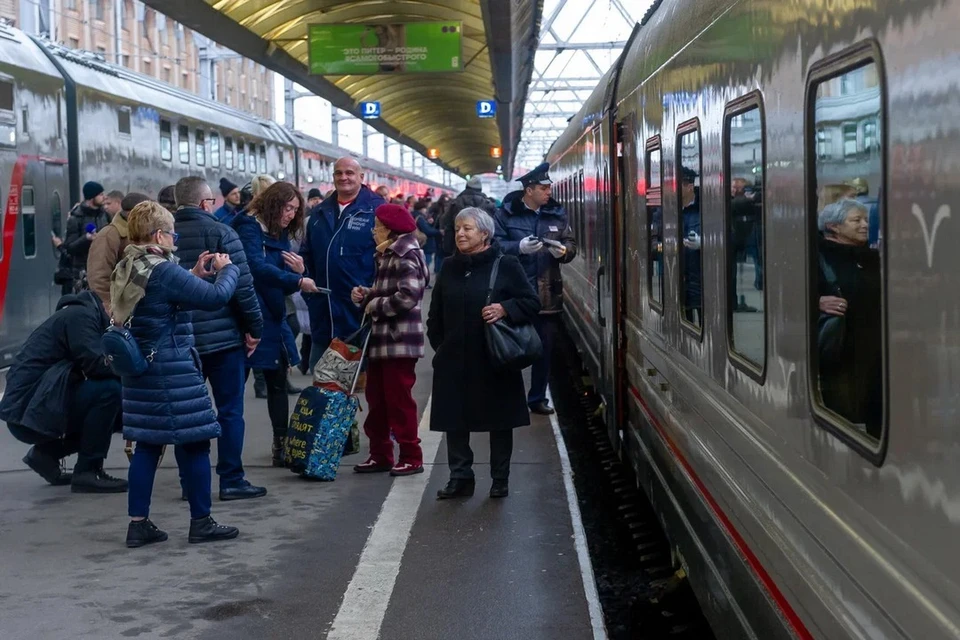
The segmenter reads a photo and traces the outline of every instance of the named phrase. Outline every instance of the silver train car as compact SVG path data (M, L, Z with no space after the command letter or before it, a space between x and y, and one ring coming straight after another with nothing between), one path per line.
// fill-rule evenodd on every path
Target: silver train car
M10 364L29 333L52 313L61 294L52 281L58 263L50 240L53 233L63 238L70 209L79 201L82 184L91 179L102 183L108 190L137 191L156 196L160 189L186 175L204 175L220 199L216 186L222 176L241 186L257 174L265 173L308 189L315 186L324 191L332 188L332 165L338 157L356 154L200 97L104 61L102 57L33 38L16 29L0 24L0 204L0 370ZM371 187L387 184L392 193L451 193L449 188L371 159L359 158Z
M960 232L951 210L960 197L956 165L960 156L960 67L954 38L960 22L959 0L661 0L637 26L621 56L549 152L555 196L565 205L583 249L564 270L565 320L603 399L610 438L651 500L719 638L960 638L960 557L954 544L960 529L960 467L952 457L960 448L960 312L952 247ZM853 289L826 295L832 277L822 265L849 221L856 236L843 250L856 257ZM843 343L857 345L837 362L820 345L829 295L849 300ZM821 211L836 198L857 199L862 206L821 233Z

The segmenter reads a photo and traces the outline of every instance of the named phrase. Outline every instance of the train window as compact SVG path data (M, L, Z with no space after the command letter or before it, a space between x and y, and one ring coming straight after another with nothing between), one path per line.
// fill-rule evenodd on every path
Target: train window
M810 312L811 383L817 420L877 464L881 461L885 398L883 239L883 182L884 176L882 75L872 44L861 46L858 61L845 56L828 61L812 73L807 105L808 131L816 131L816 138L808 140L808 155L817 159L808 165L810 260L811 293ZM819 143L821 134L838 142L822 155ZM861 128L871 127L869 141L856 135Z
M60 139L62 138L62 108L61 97L58 91L56 98L57 138Z
M267 165L266 150L265 145L261 144L259 147L259 171L263 174L267 173Z
M724 139L724 156L727 199L726 218L727 249L726 253L727 275L727 330L731 351L746 360L750 374L762 375L765 359L765 330L766 325L764 283L764 218L763 214L764 158L764 122L759 96L754 94L729 106L725 120Z
M243 140L238 141L237 148L237 169L240 171L246 171L245 154L245 146Z
M247 168L250 173L257 173L257 160L256 145L253 143L248 143L248 159Z
M178 128L178 143L179 159L182 164L190 164L189 132L189 127L186 125L180 125Z
M62 206L61 197L58 191L54 190L52 194L50 202L51 220L51 226L53 231L59 236L63 235L62 220Z
M698 332L702 330L703 324L702 289L702 221L700 195L701 185L701 142L698 122L694 121L678 128L676 175L677 197L680 210L678 225L679 239L679 268L681 325L691 326Z
M195 148L196 164L199 166L204 166L206 161L206 156L205 133L202 129L195 129Z
M662 189L661 144L659 135L648 140L646 144L645 179L645 195L649 250L647 261L647 281L650 300L655 307L662 310L664 295L663 225L662 216Z
M172 161L172 141L171 122L164 120L160 120L160 142L161 160Z
M211 166L216 168L220 166L220 135L216 132L210 132L210 156Z
M117 110L118 122L118 132L122 134L131 134L131 113L129 107L122 107Z
M234 148L233 141L232 137L225 137L224 140L225 164L226 169L231 170L233 169L234 152Z
M0 110L12 112L14 111L14 85L12 81L0 80Z
M31 258L35 257L37 252L36 235L36 215L34 189L30 186L24 186L21 191L21 212L23 232L22 243L23 254L25 258Z

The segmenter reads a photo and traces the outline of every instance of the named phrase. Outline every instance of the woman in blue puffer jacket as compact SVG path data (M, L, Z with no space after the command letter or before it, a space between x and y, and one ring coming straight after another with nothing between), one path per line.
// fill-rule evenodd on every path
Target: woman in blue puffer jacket
M232 223L244 247L261 310L264 324L261 341L256 350L247 359L247 369L263 370L267 385L267 404L273 431L273 466L285 466L283 451L289 416L289 402L287 390L287 379L289 368L299 363L300 359L293 332L287 321L285 297L299 291L316 293L318 289L312 279L303 277L304 267L303 259L291 250L291 238L296 238L303 234L304 200L298 189L288 182L277 182L258 194L246 209L247 215L237 216Z
M126 543L130 548L167 540L167 534L156 527L148 518L154 478L164 445L176 445L175 454L192 514L188 541L194 543L236 538L239 529L220 525L210 517L211 495L210 440L221 433L201 371L199 356L193 347L192 309L214 310L228 304L236 288L239 272L227 254L201 254L195 268L190 273L177 265L173 216L158 203L149 201L136 205L128 217L130 243L111 277L111 298L114 323L127 325L150 364L141 376L123 378L123 436L138 443L130 467L128 497L130 521ZM217 273L214 285L202 280Z

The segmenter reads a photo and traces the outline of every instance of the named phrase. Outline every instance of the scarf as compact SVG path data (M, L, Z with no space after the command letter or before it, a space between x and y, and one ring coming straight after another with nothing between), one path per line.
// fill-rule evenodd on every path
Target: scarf
M114 323L123 325L131 318L135 307L144 296L148 281L154 269L159 265L169 261L177 264L179 260L170 249L156 245L131 245L126 246L123 257L117 265L111 277L110 296Z

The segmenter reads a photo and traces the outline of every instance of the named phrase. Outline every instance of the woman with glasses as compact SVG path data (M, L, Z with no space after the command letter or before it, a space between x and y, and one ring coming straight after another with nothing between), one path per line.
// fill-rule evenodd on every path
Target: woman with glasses
M285 297L298 291L316 293L318 289L312 279L303 277L304 269L303 259L291 250L290 238L298 238L303 234L304 200L298 189L290 183L278 182L264 189L249 205L244 215L237 216L232 223L243 244L253 277L264 324L261 341L257 349L247 359L247 369L261 369L266 381L268 410L273 430L273 466L285 466L283 449L289 414L287 387L289 368L299 363L300 359L293 332L287 321Z

